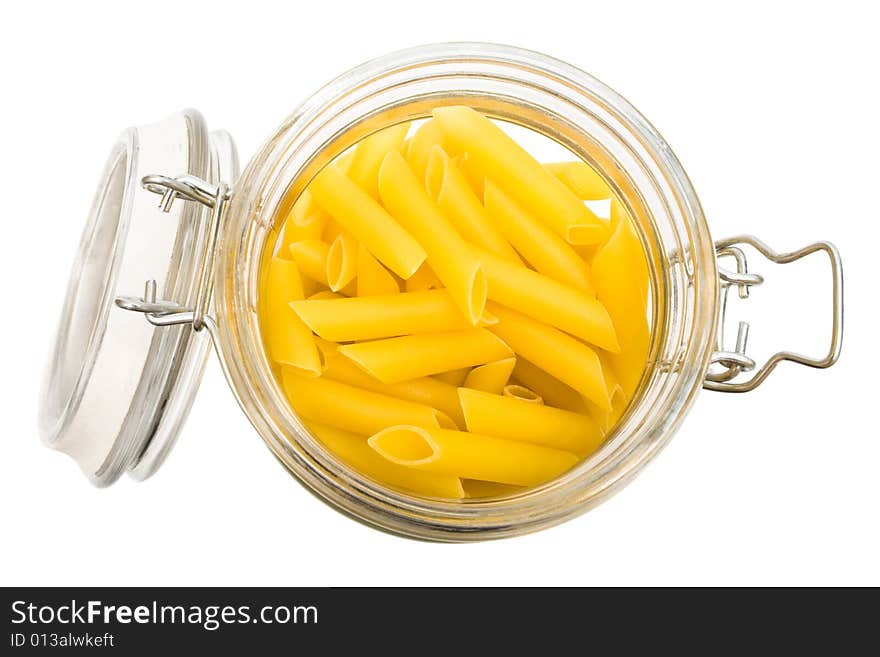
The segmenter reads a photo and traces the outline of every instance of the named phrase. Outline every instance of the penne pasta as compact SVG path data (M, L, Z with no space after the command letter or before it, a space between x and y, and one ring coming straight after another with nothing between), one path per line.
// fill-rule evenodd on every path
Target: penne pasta
M317 423L309 423L308 428L327 449L343 461L363 474L381 483L431 497L458 499L464 497L464 490L461 482L457 477L416 471L410 468L392 463L378 454L368 445L366 437Z
M505 238L488 217L482 204L469 185L463 173L457 168L443 149L439 146L433 146L426 169L425 182L428 193L458 232L467 242L477 245L502 258L521 264L521 260Z
M562 182L581 200L601 200L613 198L613 194L610 188L600 174L585 162L580 161L545 163L544 167Z
M508 384L503 387L502 392L502 396L525 402L543 405L544 401L542 397L527 387L517 384Z
M322 338L335 342L369 340L397 336L460 330L472 328L446 290L428 290L420 292L411 292L388 295L327 300L304 300L294 302L291 306L304 323Z
M424 181L429 158L434 146L443 145L443 135L434 120L430 119L417 128L410 140L409 146L406 155L406 160L419 181Z
M579 413L588 413L587 403L582 395L567 385L558 380L540 368L524 358L517 358L513 374L514 379L541 396L545 403L551 406Z
M473 158L470 158L467 153L461 153L453 157L453 161L455 164L464 175L475 194L479 198L483 197L484 191L485 175L475 164Z
M381 130L365 138L359 142L354 150L352 160L347 173L348 177L373 198L378 200L378 171L385 154L392 150L400 150L409 129L409 123L402 123Z
M546 222L570 244L589 244L601 241L607 233L606 225L595 215L561 182L544 168L500 128L487 118L469 107L461 106L435 108L433 116L443 135L444 143L461 152L467 152L477 166L529 211Z
M519 441L451 430L400 425L389 427L371 436L367 442L376 452L391 462L421 471L521 486L532 486L556 477L568 470L579 460L572 453Z
M457 388L463 385L468 375L472 369L471 367L464 367L442 372L432 375L433 378L439 381L452 386L456 388L456 397L457 395Z
M326 278L331 291L339 291L354 281L358 270L358 243L348 232L342 232L333 240L328 249L326 264Z
M294 367L306 374L316 376L321 372L321 360L311 332L299 319L288 305L291 300L302 298L304 293L297 265L293 261L273 257L268 266L264 291L264 310L261 328L269 358L274 362Z
M400 293L400 288L396 278L380 263L373 257L365 247L361 244L358 251L356 292L358 297L386 295Z
M365 390L323 377L308 379L299 376L289 368L285 368L282 373L283 387L288 400L295 411L306 421L316 422L361 435L370 435L388 426L403 423L419 426L455 428L455 423L443 413L431 407L382 394Z
M477 328L465 330L405 336L339 346L339 352L352 360L369 373L385 383L393 383L465 367L479 365L508 357L513 354L507 344L487 329Z
M504 236L535 270L559 282L584 291L590 294L594 294L589 268L574 248L548 227L528 213L491 180L486 180L484 190L484 201L487 214Z
M295 242L306 240L320 240L326 225L329 218L325 213L321 212L311 215L308 219L299 224L295 222L290 218L285 222L282 229L280 242L277 255L283 258L290 259L290 245Z
M459 388L459 396L468 432L496 436L512 440L523 441L570 452L583 456L592 452L602 443L603 435L595 421L585 415L517 399L466 388Z
M307 297L308 300L318 300L341 299L346 298L341 294L327 290L321 290Z
M554 328L507 308L492 303L489 310L500 319L499 324L488 329L507 343L515 353L527 359L560 381L568 385L603 409L609 409L610 405L599 358L595 351L580 341Z
M442 282L438 279L434 273L425 262L410 278L405 281L405 290L408 292L443 288Z
M514 356L473 368L469 371L463 383L463 387L499 394L501 393L508 382L516 362Z
M527 268L510 263L485 252L480 252L479 256L488 282L488 295L491 300L548 324L613 353L620 350L613 323L608 312L600 301L582 291L567 286Z
M522 491L523 487L471 479L460 480L465 494L465 498L479 498L506 497Z
M427 254L427 261L433 271L444 284L457 305L472 324L476 324L483 312L486 299L486 282L478 260L471 252L467 245L432 201L399 152L393 151L386 155L379 172L379 190L382 201L392 215L418 240Z
M328 216L315 202L312 194L308 189L303 191L294 203L284 223L289 222L297 226L303 227L316 220L326 220Z
M302 240L290 244L289 251L300 272L309 278L324 285L328 285L327 276L327 262L329 247L326 243L320 240Z
M379 393L433 407L448 415L459 429L465 427L458 396L457 386L448 384L431 377L420 377L392 384L383 383L363 370L349 359L338 353L334 344L331 349L321 349L325 366L322 376L343 383Z
M412 275L425 260L426 254L421 245L381 206L372 197L334 167L330 166L325 168L315 177L310 186L316 202L371 252L381 262L398 275L405 279Z

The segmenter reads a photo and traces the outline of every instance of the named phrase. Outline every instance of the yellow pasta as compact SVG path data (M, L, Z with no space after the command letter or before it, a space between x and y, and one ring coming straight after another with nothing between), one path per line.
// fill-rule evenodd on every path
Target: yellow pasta
M569 386L558 380L540 368L524 358L517 358L513 374L514 379L541 396L545 403L555 407L579 413L588 413L587 403L582 395Z
M455 387L456 388L463 385L468 375L472 369L471 367L463 367L434 374L432 377L437 380Z
M305 373L315 376L321 372L321 363L318 351L310 330L302 323L289 306L290 301L302 298L304 293L297 265L292 261L279 258L272 258L268 266L263 303L262 330L269 358L274 362L295 367Z
M360 242L381 262L405 280L414 273L426 258L425 250L394 218L366 192L332 166L327 166L317 175L310 186L315 201Z
M282 229L280 243L277 256L284 258L290 259L290 245L295 242L306 240L320 240L329 217L325 213L321 212L320 213L311 215L308 219L299 224L288 218L285 222Z
M518 263L522 262L514 250L488 217L482 204L469 185L463 173L456 167L441 146L434 146L428 161L425 178L427 190L439 208L452 223L455 228L466 241L482 247L500 257Z
M316 220L326 220L328 216L315 202L313 196L309 190L304 190L294 203L286 219L285 223L291 223L297 226L303 227Z
M463 479L461 482L466 498L475 498L506 497L522 491L523 487L471 479Z
M475 164L473 158L469 157L467 153L461 153L453 157L454 164L461 170L478 199L483 197L484 191L485 175Z
M368 390L432 407L437 409L449 416L459 429L464 427L464 418L462 414L456 385L451 385L431 377L420 377L392 384L383 383L363 370L349 359L338 353L336 345L332 345L332 349L322 349L325 368L321 375L336 381Z
M348 232L341 232L332 242L328 249L326 265L326 278L331 291L339 291L348 285L355 279L358 269L358 243Z
M430 497L458 499L465 495L461 481L456 477L416 471L410 468L392 463L378 454L368 445L365 437L328 426L316 423L308 423L308 429L336 456L368 477L382 483Z
M483 328L398 337L339 346L339 352L352 360L365 370L385 383L393 383L459 368L483 364L511 356L512 352L504 341Z
M620 349L613 324L608 312L600 301L580 290L566 286L548 277L521 266L515 265L484 252L480 252L481 263L488 282L488 296L492 300L557 328L611 352L616 352Z
M627 398L633 395L643 375L647 361L650 343L646 304L646 289L647 265L637 237L628 218L612 203L614 233L599 250L592 261L598 297L608 309L623 349L617 354L611 355L610 362Z
M560 475L572 467L578 460L577 456L568 452L523 442L459 431L402 425L389 427L371 436L367 443L382 456L392 462L422 471L507 484L526 486L536 485Z
M602 176L586 163L581 161L545 163L544 167L565 184L580 200L600 200L612 198L613 194Z
M353 181L373 198L378 200L378 171L385 154L390 151L400 149L407 134L409 127L408 123L403 123L383 129L367 137L359 142L354 150L352 160L347 173L348 177Z
M508 439L527 442L567 451L583 456L595 450L602 441L603 435L595 421L584 415L508 397L460 387L459 396L468 431L479 434L498 436Z
M307 297L308 300L318 300L341 299L346 298L342 294L328 290L321 290Z
M474 368L469 371L463 383L464 387L500 394L503 390L509 379L514 368L516 361L515 357L510 357Z
M515 353L527 359L557 379L573 388L603 409L609 409L610 405L599 358L596 352L583 343L550 326L493 303L489 310L500 319L500 323L488 329L507 343Z
M471 328L470 324L458 309L447 291L442 289L377 296L348 298L332 300L306 300L293 302L292 307L299 317L316 333L324 339L340 342L345 341L368 340L404 335L462 330Z
M327 262L329 247L326 243L320 240L302 240L290 244L289 251L293 260L297 265L301 273L313 280L328 286L327 275Z
M433 120L429 119L417 128L410 140L406 155L406 160L419 181L424 181L429 158L434 146L443 144L443 136L437 125Z
M444 141L457 151L466 152L483 171L528 210L545 221L568 242L575 244L591 244L601 241L607 233L606 225L588 209L566 186L544 168L500 128L485 117L469 107L453 106L434 109L433 116L443 134Z
M490 180L486 180L484 190L484 203L488 215L504 236L537 271L562 283L589 293L594 293L588 266L576 251L564 240L548 227L527 212L499 187Z
M405 281L405 288L407 292L444 288L442 282L438 279L434 273L425 262L410 278Z
M396 294L400 291L399 284L393 275L369 253L367 249L361 244L358 251L356 292L359 297Z
M455 423L443 413L431 407L351 386L323 377L309 379L299 376L289 368L285 368L282 375L284 391L293 409L304 419L362 435L370 435L388 426L403 423L419 426L455 428Z
M517 384L508 384L503 387L501 394L506 397L529 403L543 405L544 402L542 397L532 390L524 386Z
M466 244L431 200L399 152L393 151L386 155L379 172L379 190L382 201L394 217L412 233L427 253L427 261L431 268L448 289L453 299L472 324L476 324L484 309L486 298L486 282L478 260L470 251Z

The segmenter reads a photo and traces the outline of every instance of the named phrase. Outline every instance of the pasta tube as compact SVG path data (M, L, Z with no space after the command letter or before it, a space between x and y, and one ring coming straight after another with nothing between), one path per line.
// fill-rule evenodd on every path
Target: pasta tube
M513 374L514 379L523 384L540 396L546 404L563 409L578 413L588 413L587 403L582 395L567 385L556 379L543 370L524 358L517 358Z
M331 165L322 169L309 186L317 203L369 250L377 259L402 278L406 279L414 273L426 258L425 250L394 218L366 192Z
M360 368L349 359L338 353L334 344L332 350L322 350L325 366L322 376L342 383L432 407L441 411L450 417L459 429L465 426L458 395L457 387L430 377L422 377L391 384L383 383Z
M455 387L456 388L463 385L472 367L464 367L434 374L433 377L437 380Z
M583 456L595 450L602 441L603 435L595 421L585 415L517 399L466 388L459 388L459 395L468 431L479 434L490 435L537 444L570 452Z
M385 154L392 150L400 150L409 129L409 123L401 123L381 130L365 138L359 142L354 150L353 157L347 173L348 177L373 198L378 200L378 171Z
M428 192L439 208L449 219L455 228L467 242L480 246L500 257L518 263L522 262L514 250L488 217L482 204L469 185L463 173L456 167L441 146L434 146L428 161L425 179Z
M312 300L296 301L291 306L304 323L324 339L336 342L387 338L393 336L463 330L471 328L470 324L461 313L446 290L429 290L378 296L349 298L334 300Z
M578 460L577 456L568 452L523 442L452 430L400 425L386 428L368 438L368 444L382 456L391 462L421 471L522 486L533 486L556 477L571 468Z
M542 397L527 387L517 384L508 384L503 387L502 392L502 396L525 402L542 405L544 402Z
M548 227L527 212L491 180L486 180L484 190L484 203L488 215L504 236L537 271L559 282L592 294L594 293L588 266L574 249L564 240Z
M455 428L454 422L443 413L431 407L350 386L324 377L309 379L298 376L290 368L284 368L282 376L284 391L293 409L304 419L362 435L370 435L388 426L401 423L413 424L419 426Z
M267 271L264 292L263 334L267 351L270 359L275 362L295 367L305 373L315 376L321 373L321 363L319 354L311 332L288 306L290 300L302 298L304 293L297 265L292 261L276 257L271 259Z
M560 381L571 387L601 408L609 410L610 406L601 365L597 353L585 344L552 327L494 303L489 306L492 313L498 316L500 322L489 330L506 342L515 353L527 359Z
M434 273L425 262L410 278L405 281L405 288L407 292L419 291L424 290L443 288L442 282L438 279Z
M399 152L393 151L386 155L379 172L379 190L382 201L394 217L402 223L415 237L427 252L427 261L433 271L446 287L457 305L472 324L476 324L483 312L486 299L486 282L479 261L443 214L431 200Z
M435 121L429 119L416 129L410 141L406 156L406 160L419 181L424 181L429 158L433 148L437 145L443 145L443 135Z
M357 275L358 265L358 243L351 235L343 231L333 240L328 249L326 265L326 278L331 291L339 291L353 281Z
M496 483L472 479L460 480L465 493L465 497L470 498L479 498L502 497L510 496L523 490L523 487Z
M293 260L304 275L317 282L328 285L327 276L327 263L329 247L326 243L320 240L301 240L291 244L289 250Z
M482 364L512 356L510 348L499 338L483 328L405 336L339 346L338 351L352 360L365 370L383 382L392 383L460 368Z
M290 245L295 242L305 240L320 240L329 217L325 213L321 212L320 213L311 215L308 219L299 224L288 218L285 222L282 229L280 244L278 248L278 256L284 258L290 259Z
M359 297L395 294L400 291L399 284L393 275L369 253L362 243L359 247L357 263L357 277L356 290Z
M585 206L566 186L544 168L500 128L475 110L464 106L451 106L434 109L433 116L443 134L444 141L457 151L466 152L483 171L529 211L546 222L570 244L591 244L601 241L607 233L604 223Z
M485 175L477 167L472 158L469 157L467 153L462 153L457 155L453 159L454 163L464 175L472 189L478 198L482 198L484 193Z
M561 181L581 200L602 200L612 198L613 194L610 188L600 174L585 162L579 161L566 162L545 163L544 167Z
M328 216L315 202L312 194L308 189L303 191L294 203L286 219L285 223L290 222L297 226L303 227L317 219L327 220Z
M378 454L368 445L365 437L317 423L309 423L308 428L328 450L359 472L381 483L431 497L459 499L465 496L461 481L456 477L416 471L410 468L392 463Z
M308 300L322 300L337 299L341 299L345 298L343 295L329 290L321 290L307 297Z
M463 383L464 387L499 394L501 393L508 381L514 368L516 359L511 357L483 365L475 368L469 371Z
M569 287L543 275L521 266L515 265L482 251L479 256L489 284L488 295L490 299L557 328L611 352L620 351L614 325L608 312L600 301L582 291Z

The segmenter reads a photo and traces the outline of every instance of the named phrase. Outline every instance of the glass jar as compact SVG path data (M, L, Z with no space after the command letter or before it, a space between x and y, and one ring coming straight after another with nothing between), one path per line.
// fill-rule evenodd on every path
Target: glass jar
M510 47L472 43L431 45L395 53L346 72L303 103L264 144L238 179L234 146L224 133L209 135L199 114L188 110L159 124L125 132L105 173L75 267L43 395L42 432L46 443L71 454L95 483L105 486L126 470L139 479L155 472L178 433L196 390L207 353L205 333L211 337L232 390L259 435L288 470L313 493L342 512L378 528L409 537L442 541L469 541L517 535L554 525L592 508L631 480L671 438L702 388L740 392L757 387L781 359L827 368L838 358L842 327L842 275L837 251L825 241L793 253L777 254L750 235L714 243L694 189L672 151L652 126L621 96L584 72L545 55ZM290 409L262 348L256 312L261 258L276 223L321 167L358 140L391 124L426 117L434 106L465 103L489 116L533 129L563 145L600 171L637 223L650 262L653 333L648 369L628 410L601 448L555 481L505 497L451 501L425 498L393 490L357 473L325 449ZM724 335L726 299L732 286L744 297L763 278L748 272L742 242L775 262L788 262L821 249L829 255L833 279L832 341L827 356L816 360L782 351L759 368L746 352L747 324L739 322L735 347L728 347ZM161 195L160 208L145 207L153 191ZM141 285L147 283L142 297L125 296ZM729 258L730 268L718 266L721 258Z

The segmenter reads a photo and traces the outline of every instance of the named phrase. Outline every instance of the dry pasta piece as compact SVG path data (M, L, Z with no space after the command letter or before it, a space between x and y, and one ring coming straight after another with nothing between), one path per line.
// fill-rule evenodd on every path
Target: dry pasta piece
M464 497L464 491L461 481L456 477L417 471L392 463L378 454L368 445L366 437L317 423L309 423L308 428L329 450L342 460L363 474L379 482L430 497L457 499Z
M460 387L459 394L468 432L495 436L532 443L567 451L583 456L595 450L602 441L604 435L594 420L585 415L508 397Z
M335 344L329 349L322 349L325 367L322 376L337 381L364 389L436 408L450 417L459 429L465 426L458 396L457 387L430 377L420 377L392 384L383 383L337 352Z
M426 254L421 245L380 205L366 192L332 166L327 166L317 175L309 187L317 203L369 250L377 259L398 275L405 279L412 275L425 260Z
M358 250L356 294L360 297L394 294L400 293L400 289L397 279L380 263L373 256L361 243Z
M521 266L515 265L485 252L480 252L481 263L488 282L488 295L491 300L555 327L613 353L620 350L614 326L608 312L600 301L582 291L562 284L548 277Z
M340 353L351 359L365 370L385 383L393 383L465 367L479 365L511 356L512 352L503 340L482 327L466 330L414 335L343 345L338 348Z
M351 386L323 377L308 379L299 376L289 368L285 368L282 375L284 389L289 402L296 412L307 421L316 422L362 435L370 435L390 425L402 423L433 427L456 427L455 423L443 413L431 407Z
M541 396L545 403L555 407L578 413L588 413L587 403L582 395L569 386L558 380L540 368L524 358L517 358L513 374L514 379Z
M290 245L295 242L306 240L320 240L329 217L323 211L312 215L300 224L295 223L291 218L288 218L283 225L277 256L284 258L290 259Z
M333 240L328 249L326 265L326 278L331 291L339 291L354 281L358 270L358 242L348 233L343 231Z
M427 254L427 262L449 291L453 299L472 324L476 324L484 309L486 298L486 281L478 260L442 213L431 200L399 152L393 151L386 155L379 172L379 190L382 201L394 217L418 240Z
M341 299L346 298L342 294L328 290L321 290L307 297L308 300L318 300Z
M431 376L439 381L450 385L456 388L463 385L468 375L472 369L471 367L463 367L435 374Z
M645 370L650 346L650 332L648 327L646 277L647 265L643 252L629 220L626 216L617 215L612 222L614 229L612 235L596 254L592 264L598 296L606 307L613 321L622 349L619 354L612 354L609 360L627 399L633 396ZM620 212L612 202L612 213Z
M467 498L478 498L507 497L523 490L523 487L471 479L463 479L461 483Z
M547 226L533 217L491 180L486 180L484 190L484 203L488 215L504 236L537 271L564 284L580 289L588 293L594 293L588 266L574 249L564 240Z
M467 153L461 153L453 157L454 163L465 176L472 189L478 198L482 198L484 193L485 175L479 169L474 162L473 158L470 158Z
M297 226L303 227L317 219L327 220L328 216L316 203L311 193L308 189L303 191L294 203L286 219L285 223L289 222Z
M571 468L578 460L577 456L568 452L518 441L452 430L400 425L386 428L369 437L368 444L382 456L392 462L421 471L522 486L532 486L556 477Z
M293 260L297 265L301 273L311 279L328 286L327 275L327 262L329 247L326 243L320 240L302 240L290 244L289 250Z
M543 405L544 401L542 397L531 389L519 384L508 384L503 387L501 394L506 397L529 403Z
M275 362L295 367L305 373L315 376L321 373L321 363L319 354L311 332L299 319L288 305L291 300L302 298L304 293L297 265L292 261L279 258L272 258L268 266L264 296L264 311L262 319L262 329L269 358Z
M502 392L510 377L516 362L514 356L473 368L469 371L463 383L463 387L499 394Z
M480 169L536 216L545 221L568 242L575 244L589 244L601 241L607 233L606 225L584 205L566 186L544 168L527 152L500 128L487 118L471 108L463 106L440 107L433 111L433 116L443 134L444 141L457 151L466 152Z
M544 167L565 184L581 200L602 200L612 198L613 194L610 188L600 174L585 162L579 161L566 162L545 163Z
M461 330L472 328L445 289L377 296L348 298L332 300L305 300L293 302L292 307L299 317L316 333L323 338L335 342L378 339L395 336Z
M455 228L466 241L482 247L500 257L518 263L522 262L514 250L486 214L484 207L469 185L463 173L457 168L443 149L439 146L434 146L428 161L425 178L427 190L439 208L449 219Z
M400 150L409 129L409 123L402 123L381 130L361 140L354 150L352 160L346 175L373 198L378 200L378 170L385 155L392 150Z
M419 181L424 181L429 158L433 147L437 145L443 145L443 135L434 120L430 119L417 128L410 140L409 146L405 158Z
M601 408L608 409L610 405L600 361L596 352L587 345L549 325L544 324L510 309L492 303L489 310L500 319L500 323L488 329L506 342L515 353L527 359L554 377L573 388Z
M408 292L443 288L443 284L436 276L427 263L424 263L410 278L405 281L405 290Z

